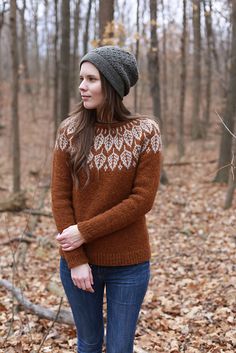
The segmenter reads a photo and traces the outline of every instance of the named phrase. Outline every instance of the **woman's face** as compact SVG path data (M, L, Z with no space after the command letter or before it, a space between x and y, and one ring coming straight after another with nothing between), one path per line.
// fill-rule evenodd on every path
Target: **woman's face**
M104 96L102 91L102 87L100 75L99 71L97 69L92 63L88 62L84 62L81 66L80 73L80 78L81 84L80 82L79 88L81 95L84 107L87 109L99 109L102 105L104 100Z

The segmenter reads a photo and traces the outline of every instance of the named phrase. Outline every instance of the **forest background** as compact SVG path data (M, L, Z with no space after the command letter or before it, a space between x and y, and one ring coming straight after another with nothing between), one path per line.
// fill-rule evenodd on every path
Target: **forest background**
M130 110L154 116L160 124L164 149L164 160L160 187L153 209L147 216L152 252L152 276L141 314L135 342L135 352L198 353L233 353L236 349L236 266L235 201L234 197L236 182L234 177L236 145L235 137L236 83L236 0L115 0L8 0L0 0L0 245L0 352L8 353L19 352L76 352L76 337L71 314L60 284L58 269L58 249L55 240L56 231L51 212L50 187L51 158L57 129L60 123L80 100L78 89L79 59L91 48L102 45L118 45L133 52L137 59L140 72L140 81L124 101Z

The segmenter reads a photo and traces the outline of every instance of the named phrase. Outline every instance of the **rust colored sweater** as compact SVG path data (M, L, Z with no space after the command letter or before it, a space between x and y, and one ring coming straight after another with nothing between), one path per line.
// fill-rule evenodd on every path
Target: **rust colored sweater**
M72 135L75 129L75 118L68 118L62 122L58 134L53 155L51 186L52 209L55 222L59 233L69 226L76 224L85 242L82 246L72 251L64 252L60 248L60 253L66 260L70 268L85 263L108 266L130 265L140 263L150 259L150 250L148 234L146 224L145 215L152 207L158 187L160 177L161 147L161 140L158 126L156 122L148 118L138 118L125 122L109 123L96 123L94 139L87 162L90 170L90 180L88 185L84 188L75 189L73 182L69 165L71 140Z

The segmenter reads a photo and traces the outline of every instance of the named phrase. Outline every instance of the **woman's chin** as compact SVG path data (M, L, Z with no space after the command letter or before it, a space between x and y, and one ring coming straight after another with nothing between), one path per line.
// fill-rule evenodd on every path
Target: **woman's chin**
M92 104L87 102L83 102L84 109L85 108L89 110L94 109L96 109L96 106Z

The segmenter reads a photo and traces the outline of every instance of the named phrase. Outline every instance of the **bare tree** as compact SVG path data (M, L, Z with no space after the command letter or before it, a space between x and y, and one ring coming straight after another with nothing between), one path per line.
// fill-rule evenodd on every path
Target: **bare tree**
M160 87L160 83L159 60L159 50L158 46L157 27L157 0L150 0L150 11L151 33L151 39L149 51L148 55L148 59L150 86L150 91L152 99L153 105L153 110L154 116L158 118L160 122L160 126L162 130L163 123L161 115L161 110Z
M204 9L205 23L207 39L207 43L206 62L206 71L207 69L206 78L206 104L204 118L204 134L206 135L210 120L211 99L212 79L212 51L213 53L212 46L212 13L212 4L211 0L203 0Z
M37 81L37 85L36 90L37 96L40 92L40 74L41 70L40 61L39 49L38 36L38 10L39 2L34 0L31 0L31 5L33 13L34 25L34 37L35 53L36 71L35 76L36 74Z
M44 15L45 21L44 25L45 27L45 31L44 33L45 39L44 41L46 45L46 54L45 63L44 74L45 92L45 98L48 108L50 97L50 80L49 61L50 57L49 54L49 50L50 44L49 37L48 20L48 16L49 4L48 0L44 0L44 6L45 10Z
M152 98L153 106L153 112L154 116L158 118L160 125L161 130L163 125L161 114L161 98L160 87L159 56L158 42L157 31L157 0L150 0L149 4L150 10L151 35L150 46L148 56L148 66L150 86L150 93ZM168 181L165 171L162 168L161 179L161 183L167 183Z
M12 123L13 143L12 147L13 153L13 192L16 193L20 192L21 185L20 174L20 150L19 127L18 104L19 73L18 66L17 38L16 12L16 0L10 0L10 30L11 34L10 37L10 41L12 64L12 92L11 107Z
M184 135L184 108L185 104L186 88L186 75L187 71L186 64L186 48L187 26L186 4L186 0L183 0L183 22L182 26L183 26L182 32L181 43L181 67L180 88L180 107L179 114L177 122L177 139L178 153L180 159L184 154L185 152Z
M235 121L236 107L236 1L234 0L231 2L232 10L232 29L231 42L230 69L228 87L227 93L227 97L225 109L225 113L223 115L223 119L225 124L230 131L234 132ZM226 128L222 125L222 131L219 156L218 169L215 179L216 182L228 182L229 174L229 167L224 167L231 164L232 140L232 136Z
M137 0L136 18L137 35L136 40L136 57L137 63L139 60L139 48L140 38L139 40L140 32L140 23L139 16L140 6L140 2L141 1ZM138 84L136 84L134 88L134 109L135 113L137 111L138 97Z
M61 7L61 21L62 31L60 60L60 119L61 121L67 117L69 111L70 99L70 84L69 86L70 78L70 2L67 0L62 0Z
M193 78L192 83L193 81L192 97L193 102L192 125L191 133L193 139L198 139L203 137L201 124L200 117L201 92L201 19L201 5L200 0L192 0L193 20L194 45L193 71Z
M60 119L59 120L58 109L58 89L59 81L58 79L59 75L58 54L58 32L59 28L58 21L58 0L54 0L54 4L55 22L54 44L54 59L53 57L54 65L53 84L54 88L53 89L54 93L53 98L53 110L54 130L54 137L56 137L56 133L58 128Z
M87 53L88 49L89 33L89 24L91 15L92 1L93 0L89 0L87 11L86 17L86 21L85 30L83 36L83 50L84 56Z
M103 39L104 41L104 37L106 26L113 21L114 17L114 0L99 0L99 38L101 42L101 44L104 44ZM111 31L108 36L109 37L113 37L113 33Z
M232 205L233 198L235 189L236 189L236 178L235 173L236 165L235 161L236 155L236 139L234 139L233 142L233 150L232 148L233 154L233 162L231 168L231 172L229 178L228 187L227 189L225 203L224 208L227 209L231 207Z
M74 16L73 40L73 47L72 66L72 81L71 79L72 87L72 92L75 99L78 95L78 69L79 71L78 64L79 59L78 56L78 50L79 36L80 16L80 0L76 0L75 3Z
M2 5L2 10L0 12L0 45L1 43L1 38L2 30L4 22L5 7L7 3L5 0ZM0 88L0 119L2 116L2 96L1 85ZM0 46L0 61L1 59L1 44ZM1 66L0 68L0 83L1 81Z
M166 145L168 144L167 125L168 110L167 87L168 83L167 82L167 37L166 33L165 14L165 9L164 2L165 1L161 0L162 12L162 18L163 22L162 27L163 28L162 33L162 58L163 56L161 63L163 75L162 84L162 94L163 98L162 103L162 108L163 106L162 113L163 127L162 127Z
M25 21L25 20L26 0L23 0L22 7L22 9L20 9L21 31L21 47L20 45L21 51L21 55L23 67L24 81L25 92L28 94L31 94L30 77L29 73L28 60L28 52L27 37Z

